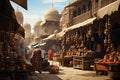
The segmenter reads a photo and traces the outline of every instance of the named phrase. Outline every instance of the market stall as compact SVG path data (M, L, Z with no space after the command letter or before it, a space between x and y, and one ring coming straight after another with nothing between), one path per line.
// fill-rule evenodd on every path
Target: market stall
M17 23L16 17L14 11L14 10L11 5L10 2L10 0L1 0L0 3L0 5L3 5L1 6L0 7L0 13L1 11L0 20L0 79L3 78L8 78L6 79L10 78L11 80L22 79L20 78L25 79L25 77L27 70L27 65L25 61L25 54L24 50L25 52L24 37L24 30L18 22Z
M120 78L119 79L120 73L120 51L119 47L120 43L120 39L119 38L120 34L119 30L120 30L119 24L120 26L119 17L120 17L119 14L120 13L119 10L120 12L119 7L119 0L118 0L113 3L103 8L98 11L99 15L98 14L99 18L103 18L99 21L103 21L102 22L104 25L104 38L103 42L104 44L103 49L104 47L104 51L103 55L104 54L103 58L97 59L95 61L95 66L96 74L99 75L99 74L108 75L111 79L115 80L119 80ZM102 14L99 13L104 10L108 10L106 13L106 11ZM111 8L110 7L110 6L115 6Z
M109 75L111 78L115 78L116 79L118 78L119 79L119 76L120 76L119 72L120 73L120 55L119 55L119 52L111 52L111 53L105 55L103 59L98 59L98 60L96 60L96 62L95 62L95 70L96 70L96 73L97 75L100 74L100 73L104 75ZM101 72L99 73L99 72ZM117 73L117 74L116 74ZM118 76L119 75L119 76Z
M66 53L64 54L64 65L67 65L68 66L68 65L72 65L75 68L77 66L78 69L78 66L79 66L80 69L90 69L90 67L89 66L94 63L94 55L95 55L95 52L91 43L93 43L93 38L94 38L91 31L91 28L87 26L87 27L79 27L79 28L77 28L75 27L76 28L67 32L66 32L66 34L65 34L62 42L62 47L63 47L63 49L65 49L66 50ZM90 62L90 65L88 66L89 68L85 68L85 67L88 67L83 64L87 64L87 63L85 63L86 61L85 59L87 59L88 60L88 64ZM93 58L90 61L89 58ZM84 68L82 67L80 68L80 66L84 66ZM89 26L91 26L90 24ZM77 65L79 65L77 66ZM87 24L87 23L86 23ZM78 26L77 26L78 27ZM77 58L77 59L76 59Z

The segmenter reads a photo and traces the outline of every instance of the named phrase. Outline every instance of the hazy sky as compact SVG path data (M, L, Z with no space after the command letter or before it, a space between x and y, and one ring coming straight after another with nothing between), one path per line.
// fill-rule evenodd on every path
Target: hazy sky
M14 3L11 1L13 8L16 10L18 6L18 9L23 13L24 19L24 23L29 23L33 28L34 23L38 20L40 19L43 20L44 19L44 15L47 10L52 6L52 2L54 6L59 12L59 13L64 9L65 5L66 5L70 2L68 1L73 1L71 0L28 0L27 4L28 2L28 10L26 10L18 5Z

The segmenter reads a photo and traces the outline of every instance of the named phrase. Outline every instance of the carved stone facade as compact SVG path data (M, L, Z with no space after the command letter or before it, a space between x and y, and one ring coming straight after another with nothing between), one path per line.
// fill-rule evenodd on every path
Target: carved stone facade
M42 21L40 20L38 20L34 25L34 38L39 38L44 32L44 30L41 26Z
M66 6L65 7L61 15L62 17L60 23L62 24L60 24L62 28L69 27L78 23L85 21L87 19L92 18L90 17L95 17L98 10L99 9L117 0L74 0Z

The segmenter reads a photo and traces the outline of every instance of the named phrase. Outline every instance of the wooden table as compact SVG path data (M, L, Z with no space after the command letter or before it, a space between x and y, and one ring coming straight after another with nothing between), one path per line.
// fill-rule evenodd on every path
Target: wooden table
M109 75L111 78L114 78L115 75L117 77L118 74L120 76L120 64L113 64L113 63L109 63L109 64L107 63L107 64L106 63L99 63L99 62L95 62L95 70L96 70L96 75L98 75L99 72L102 72L103 73L103 75ZM116 73L117 73L117 74ZM116 75L115 74L116 74ZM119 79L120 80L120 79Z
M64 66L66 66L70 67L70 61L73 61L73 57L71 56L64 56Z
M96 74L97 76L100 71L101 73L102 71L103 75L107 75L108 69L106 64L102 63L95 62L95 66Z
M73 67L75 68L84 69L82 70L87 70L91 69L91 65L95 64L94 63L94 57L87 57L77 56L73 56L73 60L74 62Z

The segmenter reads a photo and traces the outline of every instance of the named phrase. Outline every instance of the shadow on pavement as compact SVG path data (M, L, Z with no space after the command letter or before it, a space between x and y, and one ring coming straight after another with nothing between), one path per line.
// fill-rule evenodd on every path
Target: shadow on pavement
M95 77L97 75L94 73L86 73L84 74L75 74L78 75L88 77Z
M41 80L63 80L56 75L62 75L60 74L65 75L62 73L55 74L45 73L41 73L43 74L39 74L41 75L43 79Z
M65 73L61 72L60 72L56 75L65 75Z

